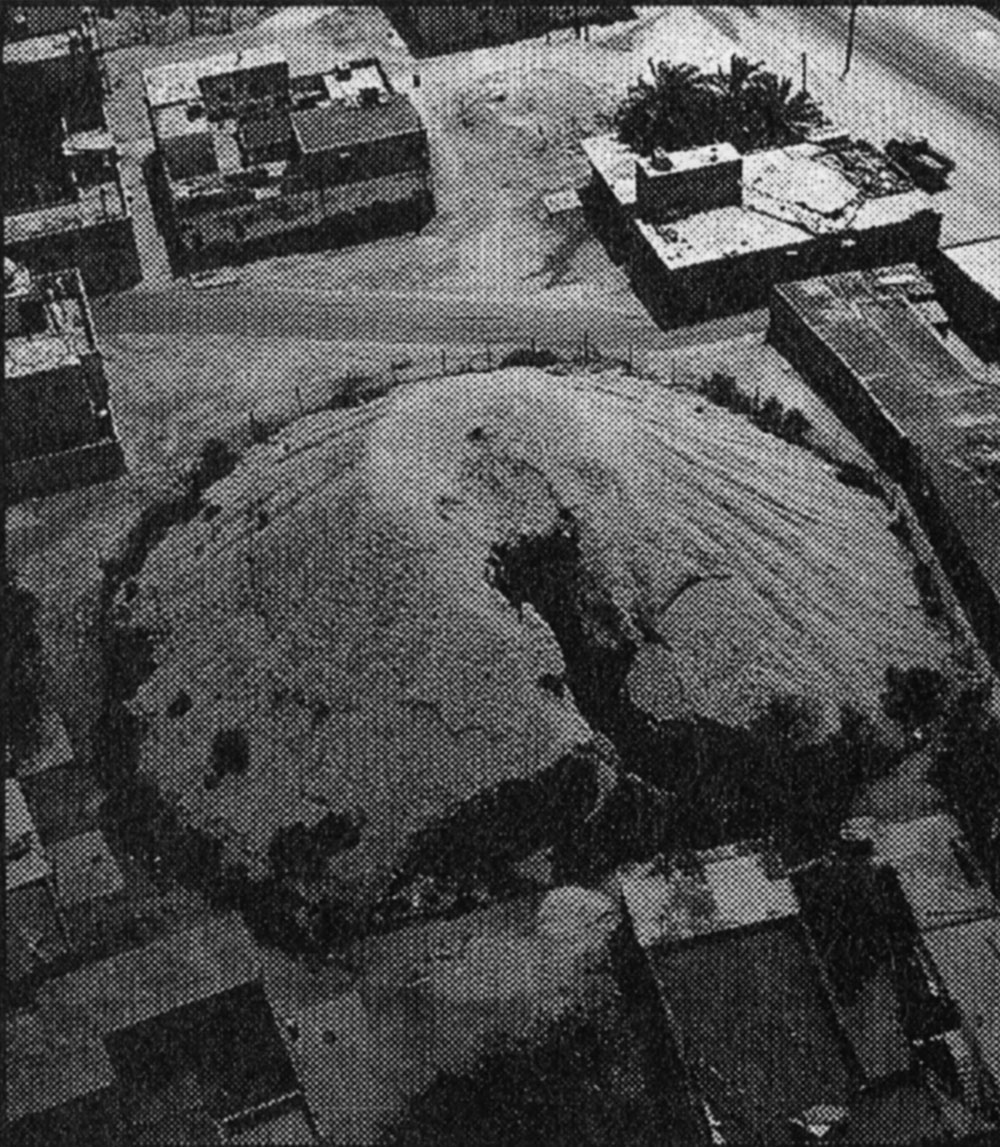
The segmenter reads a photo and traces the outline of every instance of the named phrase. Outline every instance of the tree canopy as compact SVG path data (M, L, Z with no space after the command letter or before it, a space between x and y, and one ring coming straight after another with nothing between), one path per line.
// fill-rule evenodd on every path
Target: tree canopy
M705 73L689 63L649 62L651 78L639 77L614 115L614 124L620 141L640 154L649 155L657 148L672 151L702 146L715 142L729 142L742 152L796 143L825 122L820 106L805 90L793 93L791 79L765 70L762 62L752 63L744 57L732 55L728 72L720 68L713 74Z

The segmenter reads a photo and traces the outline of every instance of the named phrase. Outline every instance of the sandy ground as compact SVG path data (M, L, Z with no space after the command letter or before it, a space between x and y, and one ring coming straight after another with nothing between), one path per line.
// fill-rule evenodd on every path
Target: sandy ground
M562 656L547 626L529 609L520 618L485 578L490 545L519 532L551 529L562 505L580 519L584 554L620 611L650 619L664 642L642 646L630 683L639 701L663 717L693 710L738 723L772 690L807 693L833 711L841 700L874 710L885 664L937 664L948 654L944 642L924 621L905 556L887 530L884 505L840 484L816 458L682 392L606 373L595 378L512 370L403 387L368 408L314 416L296 423L209 492L216 516L175 529L148 560L131 613L139 624L167 630L156 656L159 667L136 700L150 727L142 765L182 802L188 815L258 863L272 831L282 823L361 807L370 819L361 845L335 866L350 888L393 860L416 830L446 806L504 778L528 776L589 733L573 704L537 687L541 674L562 672ZM215 730L233 724L248 730L254 766L209 792L202 783ZM165 714L181 688L195 701L181 720Z

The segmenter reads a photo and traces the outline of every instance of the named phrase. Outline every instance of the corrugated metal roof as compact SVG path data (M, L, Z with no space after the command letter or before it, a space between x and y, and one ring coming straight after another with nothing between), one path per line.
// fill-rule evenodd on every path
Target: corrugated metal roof
M380 104L368 107L353 107L334 104L291 113L292 124L303 153L319 153L414 133L422 130L422 123L416 110L405 96L397 95Z

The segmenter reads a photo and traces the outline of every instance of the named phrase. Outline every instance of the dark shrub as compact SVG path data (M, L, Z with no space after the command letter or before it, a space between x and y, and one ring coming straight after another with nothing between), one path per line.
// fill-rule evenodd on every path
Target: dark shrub
M206 440L201 450L197 470L197 483L202 490L231 473L240 458L224 440L213 437Z
M885 689L880 698L883 710L887 716L905 727L916 728L935 721L942 715L947 694L947 682L940 671L922 665L903 670L891 664L885 671Z
M546 348L537 349L533 348L517 348L506 355L499 363L500 368L522 366L543 368L556 365L560 360L554 352Z
M214 736L211 749L211 763L213 770L221 776L245 773L250 763L250 750L247 735L242 729L237 728L221 729Z

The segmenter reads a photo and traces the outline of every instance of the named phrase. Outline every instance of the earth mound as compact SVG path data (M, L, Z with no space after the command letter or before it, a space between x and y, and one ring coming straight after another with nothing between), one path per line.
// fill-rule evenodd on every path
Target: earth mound
M582 714L569 650L529 602L504 593L496 557L547 538L572 541L571 598L586 613L580 639L611 654L632 701L658 720L694 714L742 724L761 700L777 690L873 708L886 664L923 664L941 656L879 502L843 486L817 459L686 393L611 374L558 376L521 368L403 387L369 406L307 417L250 452L236 471L207 490L205 512L172 530L148 558L122 609L129 625L153 636L153 670L131 703L144 722L139 765L187 824L212 837L255 878L274 870L291 832L320 842L326 879L362 899L407 861L430 831L471 802L491 816L490 793L520 791L492 837L473 827L477 847L525 854L545 843L525 823L554 814L585 822L620 765ZM523 786L558 773L558 783L525 798Z

